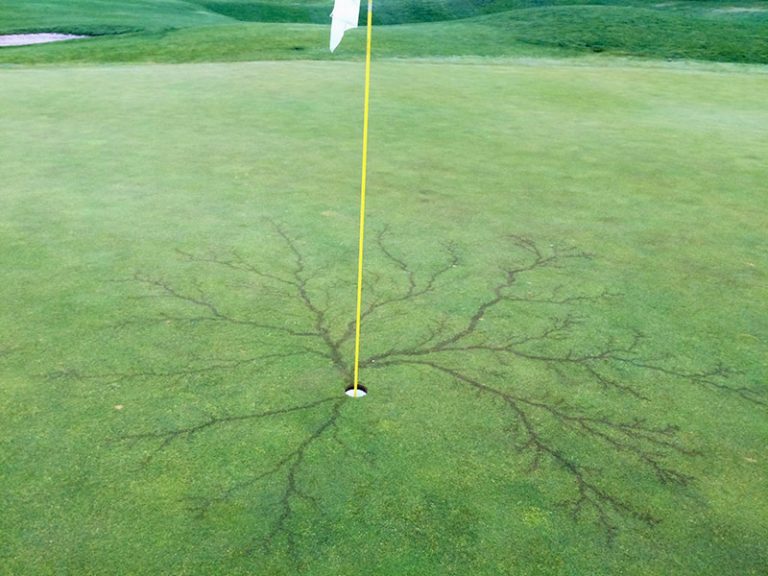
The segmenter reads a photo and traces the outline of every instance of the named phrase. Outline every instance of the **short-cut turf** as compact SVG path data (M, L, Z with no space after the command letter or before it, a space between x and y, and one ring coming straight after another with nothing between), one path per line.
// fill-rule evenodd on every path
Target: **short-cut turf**
M346 400L338 366L349 362L351 341L343 339L354 304L361 89L360 64L318 62L2 69L0 236L0 466L2 574L71 574L498 574L759 575L768 563L766 473L766 281L768 74L731 67L509 61L494 65L428 62L378 62L373 70L366 301L382 304L364 324L365 401ZM471 327L474 339L455 338L454 350L418 353ZM638 340L638 365L622 365L617 359ZM507 394L506 399L458 377L459 373ZM559 259L537 267L533 250ZM513 340L520 355L491 350ZM584 357L592 349L606 354L606 363ZM708 377L722 362L724 378ZM493 307L494 289L506 307Z

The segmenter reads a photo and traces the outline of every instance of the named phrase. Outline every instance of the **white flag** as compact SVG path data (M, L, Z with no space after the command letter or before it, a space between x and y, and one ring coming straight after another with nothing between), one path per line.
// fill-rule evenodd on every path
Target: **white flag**
M333 11L331 15L332 20L330 42L330 49L332 53L341 41L345 31L357 27L358 23L360 8L360 0L335 0Z

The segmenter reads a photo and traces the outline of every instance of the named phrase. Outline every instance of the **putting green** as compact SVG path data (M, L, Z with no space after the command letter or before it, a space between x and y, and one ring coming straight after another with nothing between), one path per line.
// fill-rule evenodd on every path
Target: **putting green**
M0 201L0 380L4 384L0 416L2 570L9 574L637 574L759 574L767 563L768 501L765 491L768 330L766 280L768 73L756 67L510 60L491 63L378 61L373 72L362 379L369 394L359 403L348 398L355 271L362 65L320 62L0 69L3 185Z

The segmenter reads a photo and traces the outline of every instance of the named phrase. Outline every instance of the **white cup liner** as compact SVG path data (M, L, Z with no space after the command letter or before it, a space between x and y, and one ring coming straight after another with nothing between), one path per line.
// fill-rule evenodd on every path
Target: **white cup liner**
M367 391L366 387L358 384L356 395L355 394L354 386L348 386L345 390L345 394L350 397L355 398L361 398L367 395Z

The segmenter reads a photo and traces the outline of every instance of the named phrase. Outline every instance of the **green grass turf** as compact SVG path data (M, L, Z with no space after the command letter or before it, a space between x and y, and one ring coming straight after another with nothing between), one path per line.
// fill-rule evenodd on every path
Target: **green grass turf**
M347 325L353 313L362 86L359 62L305 62L3 69L0 73L2 192L0 196L0 495L0 574L276 574L759 575L767 564L766 423L768 335L766 230L768 77L760 67L511 60L503 63L376 62L373 79L366 277L362 378L371 394L359 402L342 397L352 357Z
M715 2L688 2L660 3L622 0L591 3L572 1L537 2L510 0L491 2L447 0L430 2L406 0L385 2L376 11L375 55L383 57L467 56L570 55L596 52L648 58L691 59L768 64L768 2L749 2L733 6ZM239 61L330 58L327 42L330 2L200 2L99 2L97 10L94 0L63 3L10 0L0 6L0 32L57 31L103 35L95 39L51 45L0 49L0 63L15 64L55 63ZM357 29L341 47L335 58L361 58L364 48L363 31Z
M90 34L109 34L136 31L151 31L181 28L198 25L209 25L231 21L227 17L205 10L193 3L182 0L132 0L128 1L106 0L76 0L69 2L61 2L54 0L11 0L0 4L0 29L4 33L17 33L43 31L55 31Z

